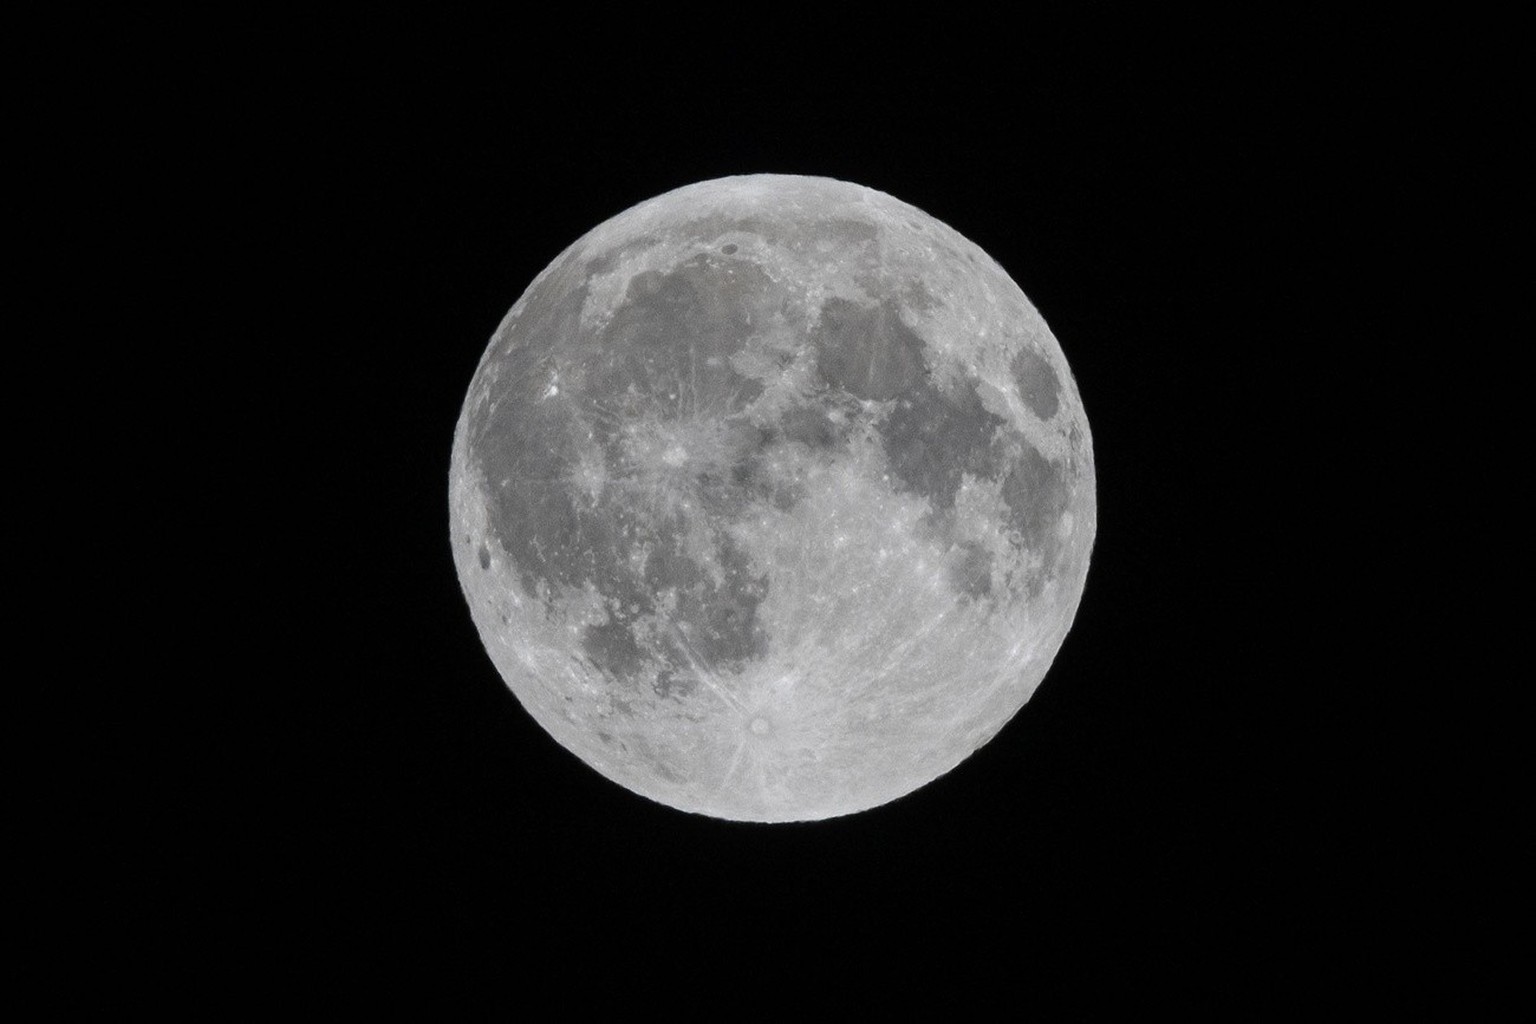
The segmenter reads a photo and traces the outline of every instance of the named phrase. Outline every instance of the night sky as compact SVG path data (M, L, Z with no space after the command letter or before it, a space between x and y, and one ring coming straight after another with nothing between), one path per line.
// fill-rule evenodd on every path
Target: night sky
M1339 936L1359 828L1328 718L1351 583L1327 544L1356 359L1370 345L1350 316L1361 247L1350 220L1401 185L1360 155L1396 116L1389 89L1233 30L1220 47L1198 42L1047 60L1048 43L1003 43L998 25L858 41L833 31L725 31L713 48L619 33L592 50L524 33L499 54L397 23L387 28L312 27L271 50L247 40L236 63L199 59L217 89L180 81L163 193L186 186L202 243L183 253L211 282L206 338L241 357L210 361L187 416L235 424L245 468L208 507L259 511L230 555L245 580L237 647L207 654L207 688L234 695L236 708L193 735L189 765L239 749L234 783L214 795L192 786L170 817L196 819L197 844L174 844L161 862L205 881L150 890L184 939L229 925L283 963L320 970L335 950L465 942L494 962L497 944L533 934L540 952L517 968L635 961L710 976L733 958L764 978L838 973L845 961L944 964L999 978L1041 949L1197 964L1207 978L1269 979L1277 950L1323 971L1318 935ZM545 735L507 690L481 647L456 579L448 542L447 461L460 402L493 329L537 273L580 234L641 200L697 180L752 171L830 175L883 190L943 220L993 255L1040 310L1064 349L1092 424L1098 475L1099 534L1077 622L1040 690L1000 735L947 776L888 806L821 824L761 826L710 820L656 805L600 777Z

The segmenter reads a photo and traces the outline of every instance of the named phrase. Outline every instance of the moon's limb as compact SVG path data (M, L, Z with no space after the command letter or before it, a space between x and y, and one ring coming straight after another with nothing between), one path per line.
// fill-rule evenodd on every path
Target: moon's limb
M1050 329L1002 269L955 231L883 193L826 179L763 175L691 185L622 213L572 245L531 286L498 329L475 375L454 438L450 499L456 563L478 628L498 669L539 724L594 768L630 789L677 808L731 818L770 821L823 818L879 805L933 780L994 735L1037 687L1069 628L1081 594L1096 525L1091 437L1074 381Z

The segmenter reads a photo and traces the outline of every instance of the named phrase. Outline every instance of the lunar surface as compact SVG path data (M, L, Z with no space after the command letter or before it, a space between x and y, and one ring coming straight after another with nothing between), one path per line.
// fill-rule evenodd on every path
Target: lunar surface
M597 227L565 250L526 290L495 333L471 382L454 437L450 474L451 541L459 576L481 639L523 707L560 743L607 778L665 805L721 818L770 822L829 818L874 807L909 793L953 768L996 734L1032 695L1062 645L1080 602L1096 527L1095 478L1089 423L1059 344L1019 287L976 245L924 212L879 191L825 178L757 174L698 183L644 202Z

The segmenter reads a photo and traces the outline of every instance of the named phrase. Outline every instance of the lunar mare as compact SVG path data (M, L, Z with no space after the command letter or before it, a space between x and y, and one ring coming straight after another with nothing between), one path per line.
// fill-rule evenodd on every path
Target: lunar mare
M613 782L674 808L735 820L784 821L829 818L885 804L946 773L998 732L1034 692L1061 646L1080 602L1097 522L1091 432L1061 346L1018 286L976 245L918 209L873 189L824 178L755 174L688 185L623 212L574 242L532 283L495 332L470 385L454 437L450 474L452 548L466 599L490 657L526 710L559 742Z

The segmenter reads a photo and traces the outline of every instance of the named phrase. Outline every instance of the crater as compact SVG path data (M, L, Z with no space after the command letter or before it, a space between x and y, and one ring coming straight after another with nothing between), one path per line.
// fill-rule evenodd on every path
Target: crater
M1011 364L1011 373L1022 401L1040 420L1047 420L1055 414L1059 406L1060 381L1054 368L1046 358L1031 348L1026 347L1015 356Z

